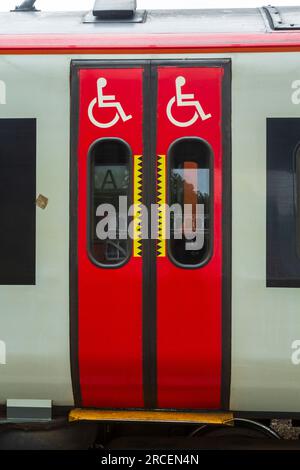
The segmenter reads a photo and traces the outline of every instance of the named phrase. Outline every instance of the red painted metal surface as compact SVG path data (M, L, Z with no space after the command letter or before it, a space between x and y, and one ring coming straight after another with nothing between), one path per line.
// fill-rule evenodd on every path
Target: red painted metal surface
M105 137L117 137L123 139L130 145L133 155L142 154L142 90L143 72L141 68L129 69L94 69L80 70L79 96L80 100L78 146L78 303L79 316L78 320L79 366L82 401L83 406L123 408L143 406L142 383L142 258L131 258L128 263L118 269L99 268L90 261L87 250L87 185L88 151L90 146L95 140ZM116 95L116 100L121 102L126 112L134 117L124 123L120 118L116 125L107 129L99 129L91 123L88 117L88 105L97 95L96 80L103 76L107 81L105 95ZM103 122L109 122L115 115L115 108L99 109L95 107L94 117Z
M213 244L213 255L208 264L198 269L184 269L176 266L166 257L157 257L157 344L158 366L158 406L172 408L215 409L220 408L222 343L221 335L222 325L221 295L222 289L222 139L221 122L222 118L221 99L222 68L190 68L160 67L158 71L158 118L157 153L166 155L170 144L179 138L187 136L198 136L207 141L212 147L214 154L214 185L213 208L214 215ZM196 123L186 128L174 126L167 117L166 110L168 102L175 94L175 79L181 75L187 80L183 93L195 93L195 99L200 101L205 113L211 113L212 117L204 121L198 119ZM177 120L188 121L194 114L194 108L188 107L179 108L173 107Z
M242 34L225 33L161 34L119 34L115 35L107 34L80 34L76 35L58 34L6 35L0 35L0 54L15 53L33 54L42 53L49 54L84 53L143 53L167 51L171 53L190 52L217 52L228 51L260 52L276 50L300 50L300 31L289 32L281 31L279 32L253 33Z

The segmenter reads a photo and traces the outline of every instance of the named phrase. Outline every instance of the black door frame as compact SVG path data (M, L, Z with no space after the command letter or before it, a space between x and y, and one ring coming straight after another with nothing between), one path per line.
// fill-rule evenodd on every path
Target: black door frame
M223 204L222 227L223 236L222 283L222 349L221 406L223 410L229 410L231 371L231 212L231 59L202 59L130 60L87 60L83 59L71 61L71 125L70 178L70 338L71 372L75 406L80 407L82 403L81 396L78 351L78 259L77 248L78 160L79 100L79 84L78 73L80 69L95 68L144 68L143 87L143 99L144 103L143 118L143 204L148 208L157 202L156 197L157 186L156 175L157 154L156 150L157 104L157 70L158 66L191 67L221 67L225 70L222 85L222 161L223 191L222 196ZM156 268L156 240L150 238L142 242L143 264L142 320L143 348L143 383L144 403L145 409L152 409L157 408L157 320L156 309L157 305L156 294L157 281ZM152 212L148 210L149 217Z

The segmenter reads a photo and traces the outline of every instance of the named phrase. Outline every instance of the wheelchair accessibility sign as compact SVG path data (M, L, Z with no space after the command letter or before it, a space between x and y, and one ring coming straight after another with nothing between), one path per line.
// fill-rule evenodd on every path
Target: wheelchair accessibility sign
M88 109L88 117L91 123L98 128L107 129L113 127L120 121L125 123L133 118L126 106L128 106L128 101L125 107L115 94L107 94L105 88L110 84L107 79L102 76L96 80L96 96L89 102ZM208 113L203 108L199 100L195 99L195 93L184 93L184 88L187 81L184 76L179 75L175 79L175 95L168 102L166 108L166 113L169 120L174 126L183 128L191 126L199 119L204 121L212 117L212 113ZM115 110L108 121L105 117L106 113L105 110L109 108ZM180 119L180 111L184 109L189 109L183 113L184 118Z
M170 122L174 125L178 127L188 127L192 125L199 119L203 121L208 119L212 117L211 113L206 114L203 108L198 100L195 100L195 96L194 93L189 94L183 93L182 89L186 83L186 79L182 76L178 76L175 81L176 96L172 97L168 103L166 110L167 116ZM179 108L187 107L194 108L194 113L191 118L185 121L178 121L173 115L173 110L176 105Z
M92 124L100 128L109 128L114 126L120 119L125 122L132 119L132 115L126 114L121 103L117 101L115 95L108 95L104 94L104 89L107 85L107 81L104 77L100 77L97 81L97 96L90 103L88 109L88 116ZM107 122L101 122L94 117L94 110L96 106L101 109L108 108L115 108L115 116L111 121Z

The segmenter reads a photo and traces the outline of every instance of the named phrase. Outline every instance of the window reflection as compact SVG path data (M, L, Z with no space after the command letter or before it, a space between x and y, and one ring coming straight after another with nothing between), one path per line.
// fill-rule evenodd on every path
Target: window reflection
M131 151L126 143L118 139L103 139L94 144L90 153L90 253L92 257L96 262L107 266L118 265L126 261L130 253L130 242L128 238L122 239L122 231L123 227L120 227L119 212L119 200L120 196L126 196L130 202L131 196L130 165ZM114 219L116 224L115 228L114 235L103 240L99 238L99 227L103 221L103 227L107 227L105 223L107 219L108 212L104 211L103 214L100 209L105 204L110 204L114 210L115 215ZM124 221L124 228L128 222Z
M170 227L169 255L176 263L188 267L197 267L204 263L209 257L212 243L211 242L211 163L212 159L211 150L208 144L204 141L198 138L185 138L176 142L171 146L168 157L170 162L169 205L179 204L183 215L182 224L178 224L174 218L174 214L171 210ZM198 234L200 240L200 232L201 230L202 243L194 243L194 249L187 249L187 242ZM186 205L190 205L191 212L190 217L185 217ZM201 218L197 217L197 211L200 207L202 212Z

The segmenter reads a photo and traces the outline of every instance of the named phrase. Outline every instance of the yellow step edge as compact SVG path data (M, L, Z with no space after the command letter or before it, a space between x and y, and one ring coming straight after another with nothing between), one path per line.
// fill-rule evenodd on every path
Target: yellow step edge
M69 422L85 420L86 421L98 421L121 422L125 421L130 422L160 422L177 423L200 424L212 424L233 425L233 413L229 412L208 412L204 413L200 412L187 412L165 411L151 411L111 410L81 409L77 408L70 411L69 416Z

